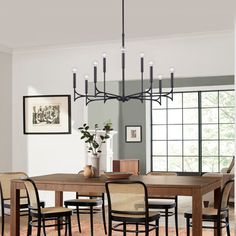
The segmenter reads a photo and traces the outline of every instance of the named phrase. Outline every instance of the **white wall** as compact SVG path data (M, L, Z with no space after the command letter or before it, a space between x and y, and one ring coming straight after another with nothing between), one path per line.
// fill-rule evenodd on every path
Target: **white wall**
M72 75L71 70L74 66L78 67L80 77L88 73L92 76L92 62L99 59L102 52L106 51L108 58L107 70L108 70L107 78L114 80L120 79L120 42L115 42L93 45L85 45L74 47L63 48L33 49L25 51L18 51L13 53L13 147L13 152L12 169L26 171L30 176L58 172L76 172L85 166L85 158L84 145L80 140L80 135L76 129L86 120L86 111L83 99L74 103L72 100L72 135L23 135L22 97L25 95L66 94L72 94ZM212 35L189 37L164 39L156 39L141 41L128 41L127 46L127 78L136 80L139 75L139 52L145 52L146 58L145 65L151 59L155 61L160 73L167 75L170 66L176 66L176 77L184 77L218 75L230 75L234 73L234 66L233 62L234 52L234 44L233 33L227 32ZM78 85L84 90L83 78L81 78Z
M1 109L0 120L0 171L9 171L11 170L12 158L12 109L11 111L12 103L12 57L11 53L7 52L7 51L1 52L1 50L3 51L3 48L0 48L0 106Z

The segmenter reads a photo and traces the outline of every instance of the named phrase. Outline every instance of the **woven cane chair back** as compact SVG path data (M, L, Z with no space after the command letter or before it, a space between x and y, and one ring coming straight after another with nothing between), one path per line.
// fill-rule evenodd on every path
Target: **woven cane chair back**
M9 172L5 173L0 173L0 181L2 194L3 199L6 200L10 199L10 198L11 180L16 179L25 179L29 177L24 173L22 172ZM23 197L27 197L26 191L23 188L20 193L20 196Z

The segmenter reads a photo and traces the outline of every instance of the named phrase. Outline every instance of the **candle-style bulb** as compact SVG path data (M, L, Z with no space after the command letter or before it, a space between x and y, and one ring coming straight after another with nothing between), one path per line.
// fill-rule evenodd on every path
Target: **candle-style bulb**
M171 67L170 70L171 73L174 73L175 72L175 68L173 67Z
M102 54L103 59L104 57L105 59L107 55L104 51Z
M77 73L78 69L74 67L72 70L73 73Z
M144 57L144 53L142 51L140 54L141 59L142 58Z
M158 79L161 80L163 79L163 75L161 73L159 76L158 74Z
M85 80L88 80L89 76L87 75L84 76Z
M97 67L98 66L98 62L96 61L93 62L94 67Z
M149 66L153 66L154 64L154 62L153 61L149 61Z

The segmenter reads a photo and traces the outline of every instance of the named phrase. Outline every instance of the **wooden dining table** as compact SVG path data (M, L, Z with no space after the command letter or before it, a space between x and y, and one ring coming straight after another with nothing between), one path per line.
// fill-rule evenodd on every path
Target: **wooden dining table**
M182 196L192 196L192 209L193 213L192 226L192 236L202 236L202 196L208 192L214 191L215 206L218 206L220 200L221 182L221 178L219 177L184 176L144 176L140 175L138 176L133 176L129 177L129 180L133 181L141 181L145 183L148 190L148 194L156 195L171 196L175 195ZM105 182L110 180L107 177L103 176L96 178L85 178L84 176L76 174L65 174L60 173L56 174L52 174L34 177L32 177L36 184L38 190L55 191L55 206L63 206L63 192L78 192L82 193L93 192L105 192ZM24 188L23 180L11 180L11 213L10 236L20 236L20 210L19 212L20 189Z

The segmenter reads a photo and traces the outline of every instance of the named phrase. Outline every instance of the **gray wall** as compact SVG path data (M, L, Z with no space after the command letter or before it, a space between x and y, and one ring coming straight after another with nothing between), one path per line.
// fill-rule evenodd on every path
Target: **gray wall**
M125 103L114 101L108 101L105 105L101 103L90 103L88 111L89 123L96 123L97 120L103 122L110 118L114 124L115 129L119 131L118 135L119 141L114 143L116 146L114 152L116 153L115 158L122 159L140 159L140 170L141 174L146 174L146 110L145 103L142 104L140 101L130 101ZM183 78L179 78L175 79L175 88L190 87L209 86L232 85L234 84L234 76L218 76L219 77ZM125 143L125 125L142 125L142 143ZM126 94L132 93L140 87L140 81L126 81ZM117 90L118 83L120 92L121 90L121 82L108 82L108 84L112 83L112 88ZM163 86L168 87L167 83L164 83ZM146 81L146 85L148 85L148 81Z
M1 107L0 123L0 171L11 171L12 155L12 58L11 54L2 52L0 52L0 109Z

